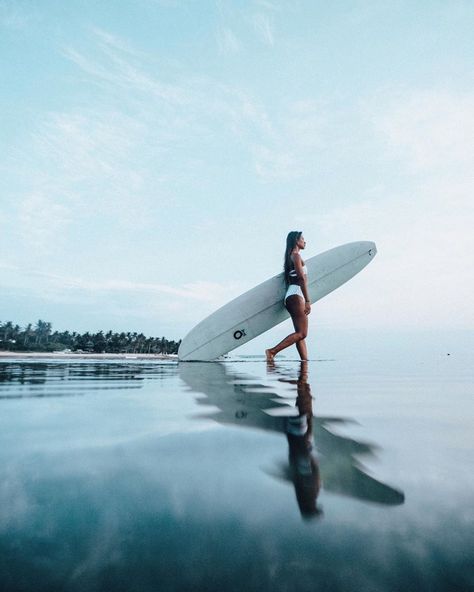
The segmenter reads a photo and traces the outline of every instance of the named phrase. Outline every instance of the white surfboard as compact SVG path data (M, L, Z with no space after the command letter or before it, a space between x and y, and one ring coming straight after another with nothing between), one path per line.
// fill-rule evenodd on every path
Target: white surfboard
M197 324L185 337L180 344L178 355L179 361L211 361L229 352L289 318L289 314L284 305L283 299L286 289L283 273L280 273L234 299ZM308 292L312 303L322 298L346 282L364 268L374 257L377 251L374 242L363 241L350 243L336 247L313 257L305 260L308 274Z

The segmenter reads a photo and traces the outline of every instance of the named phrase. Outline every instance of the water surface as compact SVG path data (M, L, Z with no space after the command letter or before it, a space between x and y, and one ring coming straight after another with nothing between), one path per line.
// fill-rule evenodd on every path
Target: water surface
M64 590L110 591L187 590L469 590L474 582L472 564L474 513L472 461L473 383L470 369L446 358L435 363L394 368L390 363L364 366L335 361L300 363L285 360L268 369L262 361L181 364L149 361L0 361L0 582L5 590L43 591Z

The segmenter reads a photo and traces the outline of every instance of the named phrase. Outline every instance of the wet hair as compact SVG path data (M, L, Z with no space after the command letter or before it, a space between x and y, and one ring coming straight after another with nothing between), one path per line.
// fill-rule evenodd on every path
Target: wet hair
M287 236L286 243L286 248L284 258L284 277L286 286L290 285L289 284L289 272L295 267L291 259L291 254L298 240L302 236L302 231L290 231Z

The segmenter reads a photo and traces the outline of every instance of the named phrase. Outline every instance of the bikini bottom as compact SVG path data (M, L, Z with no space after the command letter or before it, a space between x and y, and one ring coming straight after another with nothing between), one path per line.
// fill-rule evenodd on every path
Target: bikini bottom
M295 295L295 294L299 296L304 300L304 296L302 292L302 290L300 286L296 284L290 284L287 289L284 300L285 306L286 304L286 299L290 296Z

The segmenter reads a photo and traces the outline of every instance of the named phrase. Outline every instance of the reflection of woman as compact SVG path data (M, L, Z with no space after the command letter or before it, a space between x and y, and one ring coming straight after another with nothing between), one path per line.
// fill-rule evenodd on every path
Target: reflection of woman
M316 502L321 486L319 464L312 452L313 445L312 422L313 415L312 410L312 399L310 386L307 380L307 362L302 362L300 373L297 383L297 396L296 405L298 409L298 417L287 418L287 436L289 447L289 459L291 479L292 479L299 508L303 517L313 517L322 513Z
M295 343L301 360L307 360L307 351L305 339L307 334L308 324L308 316L311 311L311 306L307 288L307 270L299 250L305 249L306 243L301 231L293 231L288 234L284 262L284 276L287 289L284 300L285 305L292 318L295 331L289 335L274 347L265 350L267 362L272 362L275 354Z

